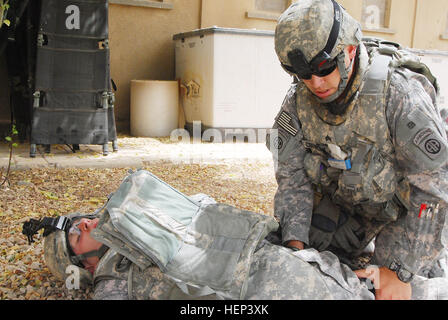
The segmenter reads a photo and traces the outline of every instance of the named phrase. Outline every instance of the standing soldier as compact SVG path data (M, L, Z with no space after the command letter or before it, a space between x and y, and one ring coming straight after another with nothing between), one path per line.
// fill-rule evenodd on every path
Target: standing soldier
M427 274L431 270L443 251L442 234L448 202L447 137L436 101L438 86L428 68L413 55L397 44L372 38L362 38L361 26L334 0L300 0L289 7L279 19L275 34L275 49L282 67L296 79L284 101L273 128L278 130L278 135L267 138L268 148L273 150L278 188L275 197L275 214L281 224L280 235L283 245L299 250L307 246L332 251L353 268L357 268L355 261L374 239L375 247L371 263L380 266L379 288L376 292L376 298L411 298L411 287L409 283L416 274ZM359 271L358 275L364 277L366 272Z

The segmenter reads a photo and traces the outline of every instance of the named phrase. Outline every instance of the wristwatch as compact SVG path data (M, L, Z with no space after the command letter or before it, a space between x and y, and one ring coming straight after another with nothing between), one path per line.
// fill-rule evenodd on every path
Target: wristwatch
M409 283L413 278L414 275L410 272L404 268L400 267L401 268L397 271L397 275L398 279L405 283Z
M399 280L405 283L409 283L412 279L414 275L414 274L404 268L399 264L395 261L394 261L390 264L389 268L390 270L395 271Z

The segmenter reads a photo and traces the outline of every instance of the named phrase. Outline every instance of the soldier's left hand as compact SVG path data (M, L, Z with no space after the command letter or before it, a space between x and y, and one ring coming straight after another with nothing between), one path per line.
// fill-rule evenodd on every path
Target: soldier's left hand
M359 248L361 244L360 240L363 236L359 236L363 230L359 222L345 212L341 212L339 220L338 228L333 236L333 244L337 247L342 249L349 253Z
M412 290L410 283L405 283L399 280L395 272L385 267L381 267L379 268L371 268L359 270L356 270L355 273L359 278L366 278L370 279L373 283L375 288L375 296L376 300L411 300Z

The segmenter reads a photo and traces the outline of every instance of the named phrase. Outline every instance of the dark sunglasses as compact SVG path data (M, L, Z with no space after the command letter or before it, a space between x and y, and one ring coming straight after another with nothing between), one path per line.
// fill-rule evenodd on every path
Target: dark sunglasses
M337 58L331 59L329 55L324 52L320 54L313 58L309 64L307 63L303 54L300 50L295 50L288 53L289 60L291 61L294 67L283 64L281 64L284 69L288 72L295 74L299 79L303 79L307 80L311 79L312 75L320 77L324 77L330 74L336 69L337 65Z

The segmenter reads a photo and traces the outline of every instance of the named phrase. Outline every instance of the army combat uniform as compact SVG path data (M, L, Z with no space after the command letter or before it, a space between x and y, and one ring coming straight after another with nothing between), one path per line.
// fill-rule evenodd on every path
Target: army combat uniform
M368 285L360 281L356 276L347 266L340 264L336 256L329 252L319 253L315 249L310 249L298 252L263 241L255 252L250 265L250 269L244 294L238 300L260 299L265 300L283 300L287 299L296 300L374 300L374 294L368 290ZM187 285L164 274L156 265L152 265L142 270L124 257L110 249L100 262L94 276L94 299L113 299L123 300L134 299L138 300L147 299L152 300L207 299L235 299L235 297L229 297L227 293L207 286L195 286L191 284ZM429 297L428 293L422 289L422 297ZM432 298L444 298L440 294Z
M99 261L93 279L96 299L327 299L373 299L373 295L348 267L340 264L336 256L329 252L322 254L313 249L301 252L294 252L290 249L274 245L264 240L267 234L277 229L278 224L273 217L254 213L218 203L206 195L187 196L176 190L147 171L140 170L125 178L120 187L109 200L99 218L97 226L91 233L92 237L110 248Z
M209 197L203 194L187 197L146 171L142 170L128 176L110 199L100 216L98 224L91 234L93 238L108 246L109 250L101 257L93 277L94 299L228 299L235 300L258 299L318 299L371 300L375 296L369 289L369 283L360 280L353 271L329 251L319 252L313 248L297 251L270 243L266 239L267 234L277 229L278 225L274 218L217 203ZM434 279L416 278L414 287L415 299L448 299L448 279Z
M275 215L280 222L282 243L296 239L310 246L313 235L313 213L319 205L321 199L326 197L353 222L352 227L359 241L348 247L335 240L339 236L337 230L328 249L334 252L345 262L356 268L353 261L371 241L375 239L375 250L371 263L388 267L398 264L413 274L426 274L447 244L442 238L448 200L448 146L446 133L436 102L436 84L431 76L426 77L421 70L413 67L422 65L408 62L416 60L403 58L407 53L396 46L373 39L366 39L359 45L351 83L344 102L347 108L341 112L331 111L317 100L301 81L294 83L287 94L273 127L279 133L267 138L267 147L273 151L278 187L275 197Z
M360 281L347 265L341 264L335 255L328 251L320 252L314 249L295 251L263 241L253 257L248 278L246 292L241 299L248 300L357 300L374 300L374 295L370 290L374 285ZM110 249L101 260L94 275L94 299L101 300L127 300L131 299L140 300L224 299L228 298L219 291L214 290L207 286L200 286L186 285L162 273L156 265L152 265L142 270L120 254ZM448 300L448 278L437 278L429 279L417 276L411 282L413 300Z

